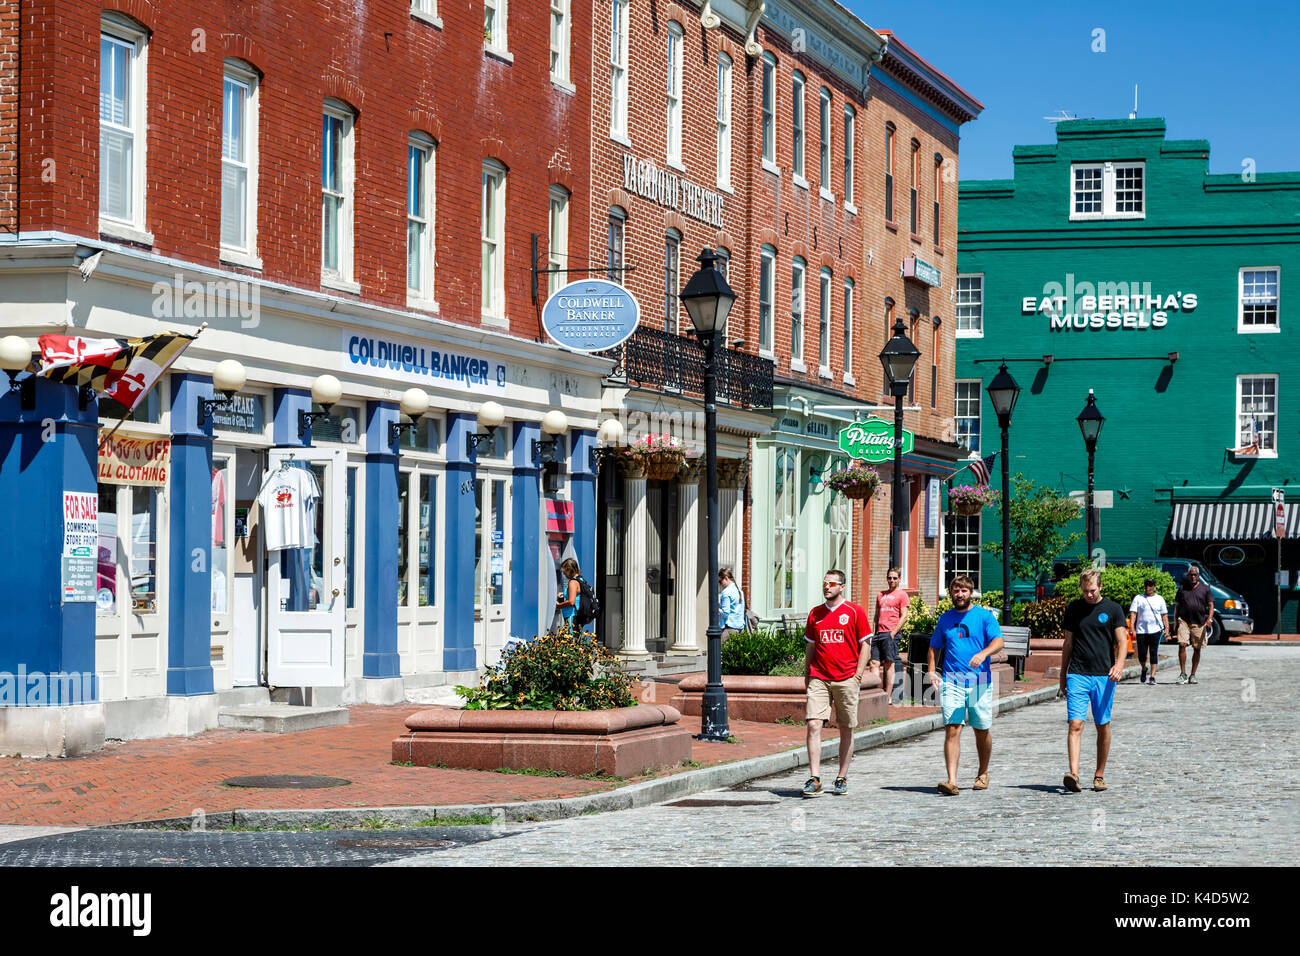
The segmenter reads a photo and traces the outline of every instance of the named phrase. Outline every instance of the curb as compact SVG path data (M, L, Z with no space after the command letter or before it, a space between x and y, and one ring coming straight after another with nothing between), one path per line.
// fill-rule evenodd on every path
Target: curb
M96 829L155 829L220 830L229 828L330 826L340 828L352 827L379 816L398 827L441 818L492 817L492 823L548 821L647 806L671 799L791 771L809 763L805 747L685 772L601 793L575 797L501 804L486 804L315 809L311 810L241 809L208 813L201 818L183 817L107 825ZM942 714L938 712L855 733L854 754L929 733L942 726ZM1049 686L995 700L994 715L1057 699L1058 686ZM823 741L822 760L834 759L838 749L838 737ZM1140 668L1136 664L1125 669L1124 680L1136 678Z

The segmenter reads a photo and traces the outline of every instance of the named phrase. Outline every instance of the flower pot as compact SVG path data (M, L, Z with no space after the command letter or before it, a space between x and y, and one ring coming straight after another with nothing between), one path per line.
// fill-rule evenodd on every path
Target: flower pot
M685 455L677 453L661 453L652 454L645 457L646 478L652 480L668 480L676 476L684 460Z
M841 490L845 497L855 500L862 500L870 497L875 492L875 487L868 484L859 484L845 487Z
M978 515L982 511L983 507L982 503L971 501L959 501L953 503L953 509L959 515L968 517Z

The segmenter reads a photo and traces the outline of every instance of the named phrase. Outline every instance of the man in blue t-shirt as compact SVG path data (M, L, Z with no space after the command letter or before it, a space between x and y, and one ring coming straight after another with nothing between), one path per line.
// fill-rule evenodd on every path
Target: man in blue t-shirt
M939 689L945 729L944 753L948 778L937 786L940 792L950 796L958 793L957 776L962 725L968 719L975 733L979 763L979 770L972 790L985 790L989 786L988 766L991 753L992 683L990 658L1004 647L998 621L988 609L972 604L973 582L965 575L956 576L948 588L954 608L942 614L930 639L927 657L931 682ZM943 653L942 676L936 671L936 648Z

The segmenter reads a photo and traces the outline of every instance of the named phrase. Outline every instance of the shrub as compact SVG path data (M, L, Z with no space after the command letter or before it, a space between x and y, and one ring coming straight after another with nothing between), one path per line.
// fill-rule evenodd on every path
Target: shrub
M1058 595L1038 601L1024 604L1020 624L1029 627L1033 638L1050 639L1061 637L1061 627L1067 600Z
M802 675L806 644L801 628L789 634L783 628L768 626L755 631L743 631L734 633L722 644L721 667L723 675L769 675L778 667L785 669L797 664L797 673Z
M1143 564L1107 565L1102 569L1101 588L1103 598L1114 600L1122 606L1126 614L1135 595L1145 594L1143 581L1148 577L1156 579L1156 592L1162 596L1172 612L1176 596L1177 584L1171 575L1152 566ZM1055 591L1056 595L1072 600L1081 596L1078 575L1074 573L1058 582Z
M456 692L466 700L466 709L565 710L600 710L634 705L631 689L632 677L622 672L622 663L599 643L565 625L558 632L507 645L498 664L488 667L477 689L457 685Z

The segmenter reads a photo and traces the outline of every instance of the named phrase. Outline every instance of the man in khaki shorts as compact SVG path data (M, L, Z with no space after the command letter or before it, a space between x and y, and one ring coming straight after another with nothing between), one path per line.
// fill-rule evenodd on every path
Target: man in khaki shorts
M1199 580L1200 571L1196 565L1191 565L1177 592L1174 612L1179 651L1180 674L1175 683L1180 685L1197 683L1196 676L1202 650L1207 644L1213 617L1213 597L1208 586ZM1186 653L1189 643L1193 649L1192 668L1189 676L1186 666Z
M843 599L846 577L842 571L832 569L826 572L823 581L824 604L811 609L805 631L806 647L805 675L807 743L811 776L802 790L804 797L820 796L824 792L820 776L821 730L825 721L830 718L833 707L840 734L839 773L830 792L835 795L847 794L847 774L853 751L853 735L856 726L861 679L870 661L870 624L866 609Z

